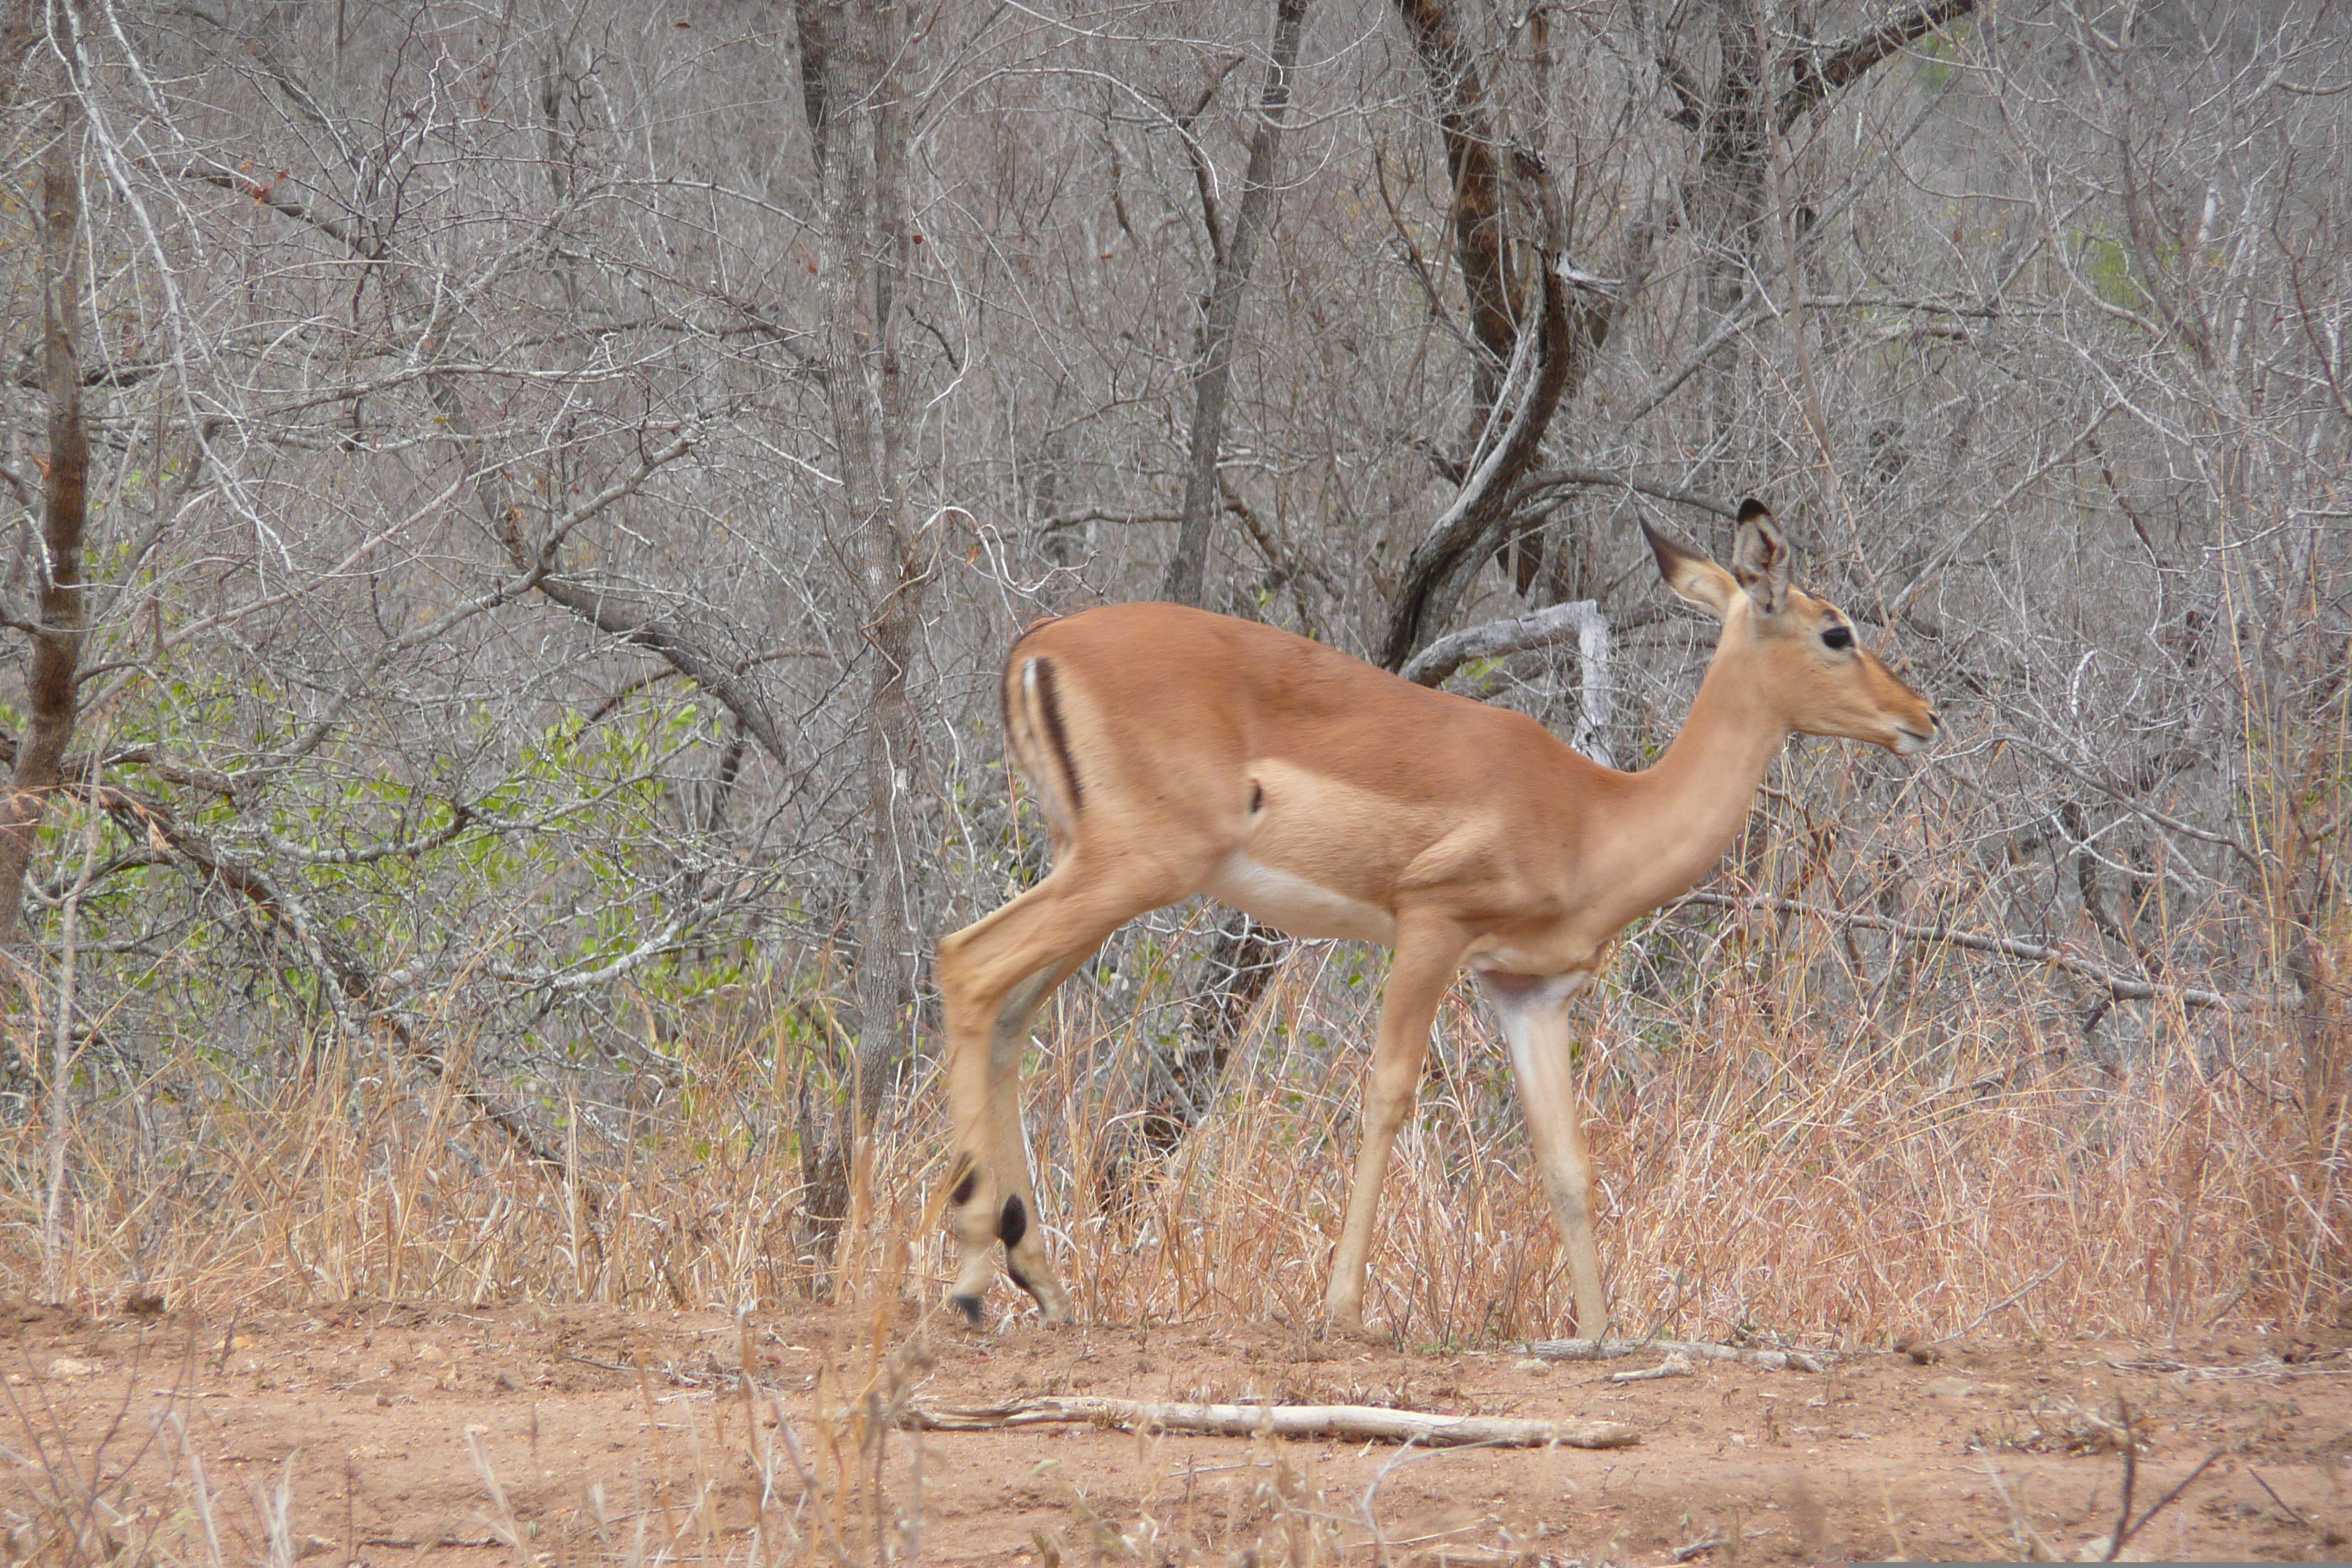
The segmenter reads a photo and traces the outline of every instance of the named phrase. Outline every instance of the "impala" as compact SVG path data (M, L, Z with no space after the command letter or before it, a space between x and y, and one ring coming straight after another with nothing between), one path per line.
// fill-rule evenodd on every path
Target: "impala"
M999 1241L1012 1279L1035 1299L1046 1323L1066 1322L1070 1305L1047 1260L1018 1111L1019 1066L1034 1011L1106 938L1131 917L1208 893L1297 937L1369 940L1394 949L1365 1098L1361 1144L1324 1305L1333 1327L1359 1332L1378 1194L1396 1134L1413 1100L1437 1005L1466 964L1500 1018L1528 1131L1569 1258L1579 1332L1599 1339L1607 1321L1589 1205L1591 1173L1572 1075L1569 1000L1593 982L1626 923L1686 891L1712 868L1740 830L1768 767L1792 733L1850 738L1908 754L1937 737L1935 710L1860 645L1843 613L1788 583L1790 549L1765 506L1744 502L1731 571L1643 525L1666 585L1722 622L1717 648L1681 733L1652 768L1629 774L1588 761L1529 717L1418 686L1280 629L1160 603L1105 606L1032 626L1013 644L1003 685L1010 752L1042 800L1055 858L1052 872L1022 896L937 944L955 1156L949 1196L961 1263L950 1300L977 1325Z

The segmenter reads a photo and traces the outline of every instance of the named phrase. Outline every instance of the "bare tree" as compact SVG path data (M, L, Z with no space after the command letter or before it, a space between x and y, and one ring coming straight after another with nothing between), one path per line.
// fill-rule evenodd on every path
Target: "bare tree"
M76 341L82 300L80 122L76 83L62 72L50 99L37 186L30 207L38 258L41 389L46 409L47 452L34 460L39 471L41 522L32 621L26 627L32 652L25 686L26 735L16 743L10 790L0 814L0 945L19 981L27 973L21 915L25 879L49 803L64 778L64 763L77 726L79 668L84 636L82 560L90 456L82 407L82 366Z
M1267 65L1238 206L1227 231L1214 195L1214 183L1197 144L1187 135L1186 145L1199 160L1202 216L1215 262L1198 339L1193 409L1176 541L1160 589L1160 597L1186 605L1201 605L1213 521L1224 505L1216 468L1224 426L1234 337L1256 250L1273 224L1277 161L1307 9L1306 0L1276 0Z
M683 1053L720 1016L807 1059L805 1121L749 1128L795 1151L816 1248L855 1207L856 1145L920 1081L926 941L1044 872L1046 834L1000 763L997 681L1009 637L1032 616L1160 593L1263 619L1531 715L1634 767L1675 728L1706 638L1649 589L1643 520L1721 548L1742 495L1772 499L1816 584L1897 650L1959 739L1916 776L1795 748L1725 877L1638 933L1601 1020L1626 1039L1673 1037L1726 1005L1860 1031L1876 1063L1933 1061L1943 1025L1994 1000L2122 1085L2162 1038L2248 1068L2231 1008L2276 1016L2309 1181L2325 1184L2344 1098L2342 773L2352 225L2345 18L2328 6L1873 0L1508 6L1482 0L919 9L864 0L755 8L526 0L455 22L410 0L337 7L239 4L0 9L8 166L67 180L0 256L0 416L11 525L0 552L0 676L14 691L0 914L26 996L62 999L71 899L72 1047L135 1086L171 1063L268 1085L336 1042L389 1051L401 1094L454 1086L470 1125L586 1191L692 1077ZM1067 1073L1145 1152L1179 1143L1244 1070L1273 940L1230 924L1202 971L1191 910L1149 915L1071 981L1071 1005L1137 1021L1135 1050L1076 1032Z
M835 536L856 553L852 635L866 642L869 663L863 753L864 834L858 868L857 1028L851 1106L809 1150L807 1213L819 1227L837 1226L848 1215L855 1144L872 1131L895 1068L908 1053L915 968L924 937L921 868L911 799L921 733L908 683L928 573L909 510L906 372L898 338L913 237L908 224L904 172L907 132L901 100L911 69L904 10L891 0L835 5L802 0L797 10L806 118L818 157L824 207L819 266L827 281L817 353L825 384L839 481Z

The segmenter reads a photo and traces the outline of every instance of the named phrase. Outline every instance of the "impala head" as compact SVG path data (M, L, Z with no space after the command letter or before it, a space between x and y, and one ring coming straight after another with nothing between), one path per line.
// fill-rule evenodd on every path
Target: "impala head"
M1852 623L1838 608L1789 584L1790 547L1765 505L1752 498L1743 502L1731 570L1643 524L1665 583L1677 595L1714 615L1725 626L1718 655L1740 658L1789 727L1797 732L1864 741L1906 754L1925 750L1937 737L1939 725L1933 708L1857 641Z

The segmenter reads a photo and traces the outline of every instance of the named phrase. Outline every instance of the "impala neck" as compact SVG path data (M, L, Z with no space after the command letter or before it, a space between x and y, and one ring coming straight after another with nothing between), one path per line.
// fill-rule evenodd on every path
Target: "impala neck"
M1651 768L1631 775L1600 841L1607 846L1604 900L1620 926L1687 891L1712 870L1741 831L1765 774L1792 731L1743 668L1738 650L1751 637L1743 615L1727 626L1680 734Z

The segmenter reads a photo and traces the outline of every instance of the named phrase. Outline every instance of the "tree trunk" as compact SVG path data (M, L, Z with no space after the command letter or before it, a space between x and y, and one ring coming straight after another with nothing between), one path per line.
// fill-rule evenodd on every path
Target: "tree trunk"
M1729 319L1741 306L1761 235L1768 133L1765 120L1769 87L1765 46L1755 0L1716 0L1721 73L1705 117L1700 183L1694 205L1704 247L1705 326L1710 332ZM1745 494L1747 461L1734 429L1740 413L1742 382L1754 369L1745 356L1725 355L1709 363L1703 384L1700 449L1707 454L1710 488L1721 493Z
M1299 48L1307 0L1277 0L1270 54L1241 200L1229 240L1219 236L1214 208L1203 208L1216 258L1194 379L1195 405L1178 536L1161 586L1161 598L1198 607L1202 600L1213 524L1222 505L1217 473L1229 387L1233 345L1255 248L1271 224L1276 168L1291 92L1291 78Z
M1220 924L1202 960L1202 986L1187 1005L1184 1030L1167 1058L1152 1058L1138 1131L1146 1155L1157 1159L1170 1154L1212 1107L1243 1027L1279 967L1288 945L1287 938L1259 924L1244 911L1229 911Z
M1493 410L1518 333L1522 302L1510 270L1502 176L1496 157L1498 144L1475 56L1459 26L1453 0L1398 0L1398 10L1412 39L1436 110L1451 185L1451 219L1473 337L1484 352L1474 367L1468 440L1475 442Z
M0 807L0 944L20 981L30 979L30 942L22 921L23 887L49 797L62 781L61 763L75 730L79 660L84 637L81 567L89 448L81 409L82 375L73 327L79 292L79 107L69 82L60 81L55 134L42 159L37 216L43 333L42 382L47 409L47 456L40 466L43 483L42 565L37 591L37 619L25 697L26 732L16 752L10 789Z
M1410 553L1401 573L1378 658L1383 668L1397 670L1445 626L1478 568L1509 536L1514 501L1523 478L1534 468L1556 407L1577 394L1622 310L1640 290L1658 221L1654 212L1634 222L1627 236L1616 294L1595 293L1580 282L1573 305L1560 270L1567 242L1566 215L1545 160L1531 149L1515 153L1515 174L1531 209L1534 273L1523 280L1510 275L1511 241L1489 106L1450 0L1398 0L1434 103L1453 181L1452 218L1478 353L1473 374L1473 446L1459 461L1463 476L1457 497ZM1496 405L1515 386L1519 393L1512 407L1498 414ZM1532 361L1522 371L1509 363L1524 353Z
M810 1238L827 1253L851 1212L857 1144L875 1130L893 1073L907 1055L921 928L919 889L908 874L922 858L909 821L921 731L908 681L925 579L904 489L907 405L895 330L909 243L904 204L905 121L893 88L906 38L901 8L887 0L854 0L837 5L805 0L796 7L806 103L824 195L822 266L826 307L820 347L841 481L836 523L854 549L858 575L847 608L869 650L856 983L857 1015L850 1101L803 1153Z

